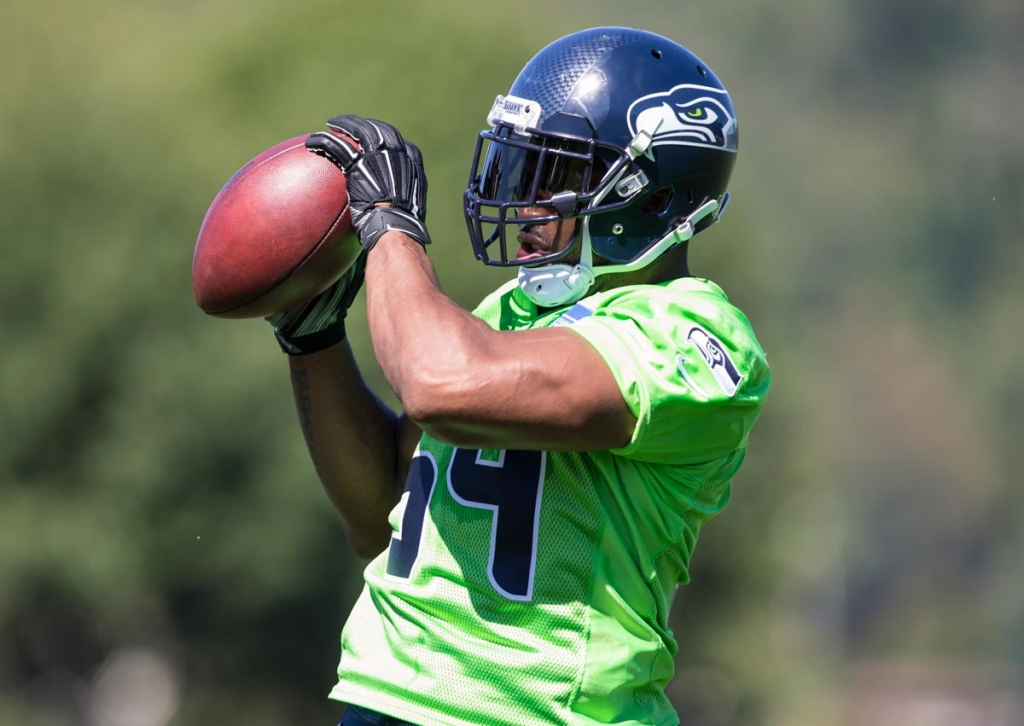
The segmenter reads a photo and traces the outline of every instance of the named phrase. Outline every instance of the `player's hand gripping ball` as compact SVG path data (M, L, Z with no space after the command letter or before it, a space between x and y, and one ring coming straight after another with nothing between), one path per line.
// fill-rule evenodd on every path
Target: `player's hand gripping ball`
M332 160L346 176L351 205L351 217L362 246L369 252L380 238L389 231L396 229L425 246L431 242L425 223L427 182L420 149L404 139L395 127L382 121L345 113L327 120L330 131L311 134L306 143L308 150ZM356 141L362 151L356 151L352 145L338 140L339 135Z
M353 230L345 175L334 163L305 149L306 135L279 143L255 157L231 177L212 202L199 231L192 267L192 286L197 305L208 314L228 318L260 318L296 307L324 291L345 273L363 250ZM337 134L348 143L355 144L349 137Z

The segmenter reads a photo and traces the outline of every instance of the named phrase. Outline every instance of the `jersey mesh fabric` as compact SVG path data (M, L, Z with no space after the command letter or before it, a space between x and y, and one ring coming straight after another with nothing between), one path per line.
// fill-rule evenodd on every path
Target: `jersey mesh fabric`
M366 567L365 587L343 631L339 681L331 696L425 726L522 726L526 724L678 724L678 719L664 693L679 645L667 623L672 594L687 579L688 564L702 524L728 504L731 478L742 462L748 433L766 397L770 373L747 320L713 283L689 278L657 286L637 286L594 295L569 310L539 311L511 283L487 298L474 313L497 329L510 330L569 324L604 356L638 422L632 441L620 450L588 453L467 451L422 437L404 499L390 515L395 534L390 548Z

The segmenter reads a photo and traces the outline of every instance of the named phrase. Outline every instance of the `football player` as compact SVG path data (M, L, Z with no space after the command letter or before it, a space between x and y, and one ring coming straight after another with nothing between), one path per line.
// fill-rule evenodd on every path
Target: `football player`
M653 33L628 28L594 28L562 37L536 55L489 111L474 154L464 207L474 254L486 264L514 268L518 275L467 313L441 292L426 249L426 180L419 151L388 124L353 116L333 117L327 125L359 140L360 152L328 133L312 135L306 148L333 160L347 175L353 220L366 253L338 284L308 304L269 318L290 363L299 416L313 460L355 551L369 559L364 588L344 628L335 699L348 704L342 723L477 726L556 724L677 724L678 718L665 694L678 644L667 622L674 589L688 580L688 566L702 524L723 510L769 388L770 368L747 319L715 282L692 276L686 259L689 239L719 221L728 199L727 187L738 149L737 122L730 96L708 65L676 43ZM375 354L405 412L391 412L364 386L343 333L345 312L365 276L369 323Z

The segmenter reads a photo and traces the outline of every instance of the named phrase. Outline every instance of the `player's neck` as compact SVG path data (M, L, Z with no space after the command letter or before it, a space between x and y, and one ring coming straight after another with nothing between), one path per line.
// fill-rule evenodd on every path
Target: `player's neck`
M664 254L650 265L636 273L644 273L644 279L632 284L657 284L684 277L691 277L687 257L687 244L684 243L678 247Z

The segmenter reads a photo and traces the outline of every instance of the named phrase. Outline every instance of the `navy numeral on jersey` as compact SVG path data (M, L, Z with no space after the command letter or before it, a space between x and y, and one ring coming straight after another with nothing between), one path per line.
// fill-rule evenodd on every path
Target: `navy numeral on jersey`
M455 449L448 471L447 481L449 492L458 503L468 507L489 510L492 514L492 527L489 545L488 574L491 583L500 594L512 600L530 600L532 596L536 559L539 514L546 460L546 452L502 450L489 452L495 455L489 458L481 450ZM403 496L404 505L399 531L392 536L386 569L387 576L409 579L419 553L425 518L438 478L437 463L430 454L417 451L413 459Z
M409 577L418 554L422 537L425 514L438 478L438 471L436 462L431 454L417 451L412 460L403 495L404 507L399 531L392 536L386 569L388 575L405 579Z
M489 578L495 589L505 597L515 600L531 600L536 558L538 523L546 457L545 452L531 451L501 450L493 460L485 457L483 451L456 449L448 473L448 487L454 499L465 506L490 510L493 518L488 565Z

